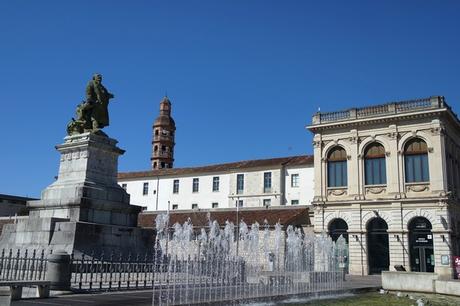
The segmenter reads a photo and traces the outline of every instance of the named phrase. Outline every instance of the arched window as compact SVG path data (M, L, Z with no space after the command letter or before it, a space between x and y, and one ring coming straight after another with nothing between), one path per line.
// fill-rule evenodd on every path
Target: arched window
M365 180L365 185L371 185L386 184L386 172L385 153L385 149L380 143L374 143L369 145L366 149L364 156Z
M340 147L336 147L329 152L327 163L328 187L343 187L347 186L347 160L346 151Z
M406 183L419 182L429 182L428 152L426 142L419 138L415 138L407 143L404 150L405 174L405 179Z

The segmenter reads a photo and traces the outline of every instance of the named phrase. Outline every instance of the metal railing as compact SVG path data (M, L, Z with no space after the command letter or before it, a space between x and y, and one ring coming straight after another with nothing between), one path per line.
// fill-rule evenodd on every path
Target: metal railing
M7 250L3 249L0 256L0 281L20 281L41 280L45 280L45 278L47 263L46 255L44 250L13 250L11 249Z
M72 290L83 291L102 291L152 288L154 268L154 258L153 254L117 254L113 253L96 255L94 253L90 255L82 255L79 259L71 255L71 284Z
M318 113L313 116L313 124L317 124L349 120L366 118L385 115L392 115L414 111L426 109L446 108L450 109L448 105L445 102L444 97L435 96L434 97L398 102L394 102L385 104L359 108L354 108L346 110L333 112Z

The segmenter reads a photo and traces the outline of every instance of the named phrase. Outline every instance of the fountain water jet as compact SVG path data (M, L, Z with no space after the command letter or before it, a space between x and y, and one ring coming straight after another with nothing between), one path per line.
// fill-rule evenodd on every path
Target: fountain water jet
M235 225L227 220L222 227L217 221L208 220L208 229L195 230L189 219L183 224L177 223L169 227L169 215L157 215L156 226L157 231L156 244L155 268L153 280L153 305L175 305L196 304L208 302L224 302L231 303L236 300L250 300L278 296L318 294L339 290L343 287L342 262L346 246L343 238L337 245L324 233L317 235L310 233L304 234L301 228L288 226L285 233L280 223L275 224L272 231L267 221L261 226L256 222L249 226L242 220L238 226L238 236Z

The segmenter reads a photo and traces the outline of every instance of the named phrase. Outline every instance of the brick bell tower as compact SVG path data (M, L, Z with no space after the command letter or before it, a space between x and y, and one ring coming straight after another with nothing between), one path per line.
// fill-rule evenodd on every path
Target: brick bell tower
M153 124L152 149L151 162L153 170L173 167L174 157L174 147L175 143L174 140L176 127L173 119L171 116L171 103L167 96L165 96L160 103L160 114L155 120Z

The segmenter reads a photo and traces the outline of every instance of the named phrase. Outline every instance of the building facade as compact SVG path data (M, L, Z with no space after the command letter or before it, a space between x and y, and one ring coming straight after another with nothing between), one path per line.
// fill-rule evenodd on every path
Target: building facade
M334 112L315 114L311 125L307 127L313 134L313 156L301 156L247 161L191 168L172 168L172 160L163 167L155 157L152 171L119 173L118 182L131 196L131 202L145 207L147 211L214 211L236 208L261 209L302 205L307 208L316 233L328 232L334 240L343 235L349 246L347 271L351 274L361 275L376 274L386 270L405 269L410 271L435 272L442 276L452 276L452 256L460 254L460 132L460 121L442 97L437 96L424 99L398 102ZM153 157L162 139L173 145L166 150L172 152L175 139L157 137L166 129L169 136L174 137L175 126L170 115L170 102L164 99L160 104L171 120L157 119L154 126Z
M313 203L315 232L328 231L334 239L343 234L349 242L349 272L353 274L366 275L394 269L401 266L410 271L435 272L442 276L452 276L451 256L459 254L460 215L459 211L460 183L460 122L442 97L431 98L400 102L328 113L318 113L313 116L313 122L308 128L313 134L315 184Z
M30 198L26 197L12 195L0 194L0 217L10 217L18 215L27 215L28 211L27 206L26 208L27 201L31 200L35 200L34 198Z
M160 169L149 171L119 173L118 183L131 195L131 203L145 207L148 211L168 210L209 209L232 208L236 206L243 207L260 207L310 205L313 197L313 156L295 156L291 157L247 161L189 168Z

